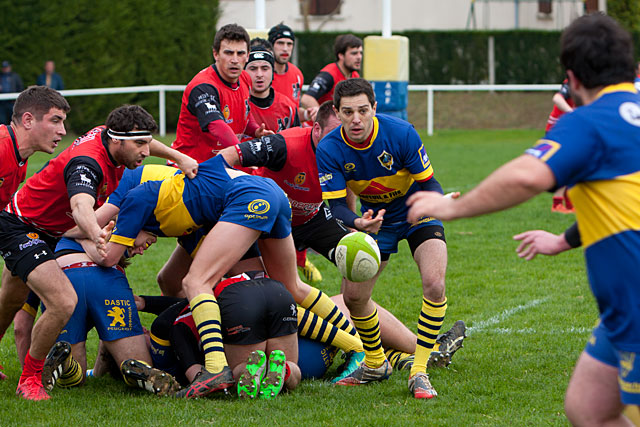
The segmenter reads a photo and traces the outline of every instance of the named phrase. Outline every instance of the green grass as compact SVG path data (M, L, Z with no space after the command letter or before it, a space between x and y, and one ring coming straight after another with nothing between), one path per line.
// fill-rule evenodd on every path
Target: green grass
M588 287L581 250L525 262L516 257L513 234L536 227L559 233L572 223L573 217L550 213L551 195L543 194L517 208L489 216L445 224L450 255L447 276L448 309L444 327L449 328L457 318L465 320L470 329L464 348L457 353L449 369L434 370L430 377L440 396L430 401L416 401L407 393L407 372L396 372L388 382L361 387L340 388L323 381L306 381L295 391L272 401L247 402L221 398L186 401L157 398L139 390L133 390L110 378L90 379L83 388L72 390L55 389L51 401L35 403L22 401L14 396L19 367L10 329L0 345L0 358L10 379L0 383L1 425L36 424L128 425L134 424L165 425L185 424L298 425L568 425L563 413L563 396L574 364L597 316L597 309ZM423 137L437 177L446 191L467 191L498 166L519 154L541 136L540 131L518 130L514 131L441 131L433 138ZM374 297L414 331L421 300L421 288L417 269L411 258L407 245L403 242L376 286ZM127 273L136 293L157 293L155 275L175 245L172 239L164 239L135 261ZM323 271L324 279L321 288L331 295L339 291L339 278L335 268L322 258L311 254L310 259ZM40 168L47 156L36 156L30 162L30 173ZM95 345L92 341L88 357L93 362ZM144 314L143 323L148 327L152 319Z

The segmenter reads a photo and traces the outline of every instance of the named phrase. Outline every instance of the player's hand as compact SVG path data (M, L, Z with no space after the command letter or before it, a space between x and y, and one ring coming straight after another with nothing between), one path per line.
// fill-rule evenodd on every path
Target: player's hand
M96 249L99 255L104 258L107 256L107 249L106 247L109 240L112 232L115 226L115 221L110 221L107 225L101 229L98 235L92 240L96 246Z
M419 191L408 198L406 203L409 209L407 221L413 224L417 223L422 217L433 217L442 220L450 220L455 218L454 214L455 210L454 207L455 199L459 198L459 193L455 196L444 196L438 192L426 191Z
M198 162L194 159L187 155L183 155L180 159L176 164L181 171L190 179L194 178L197 174L198 170Z
M532 260L537 254L550 255L555 255L561 252L571 249L563 234L557 235L541 230L532 230L513 236L514 240L522 241L516 249L519 257L528 260Z
M144 310L146 303L145 299L139 296L134 294L134 299L136 307L137 310L140 311Z
M379 230L382 224L384 215L386 212L385 208L378 211L375 217L373 215L373 210L369 209L368 211L364 212L362 216L354 221L354 223L359 230L364 232L376 234Z
M305 118L307 118L307 120L310 120L315 123L319 107L310 107L306 109L305 114Z
M266 127L265 123L262 123L259 128L255 131L255 137L258 138L265 136L272 135L276 134L273 131L266 129Z

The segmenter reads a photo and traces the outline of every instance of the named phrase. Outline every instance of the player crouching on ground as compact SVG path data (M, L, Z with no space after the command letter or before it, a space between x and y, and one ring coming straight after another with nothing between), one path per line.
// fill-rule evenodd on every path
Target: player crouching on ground
M124 272L126 262L123 258L119 264L110 268L98 266L93 260L98 256L90 257L96 246L89 241L85 241L86 252L82 245L75 240L63 238L56 247L57 262L72 284L78 296L78 302L71 317L45 360L42 376L43 384L48 391L52 390L55 384L61 387L70 387L83 385L87 365L86 352L86 341L88 331L95 326L105 348L113 357L122 372L125 383L145 389L159 395L172 395L180 388L178 383L171 375L151 367L152 360L148 350L140 321L133 294ZM156 238L143 240L131 252L141 254Z

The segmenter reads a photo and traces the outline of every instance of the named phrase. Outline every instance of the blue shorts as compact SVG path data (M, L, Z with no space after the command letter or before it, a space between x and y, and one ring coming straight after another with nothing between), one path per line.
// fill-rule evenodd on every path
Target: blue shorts
M585 348L585 352L602 363L618 368L618 382L620 389L622 403L629 405L640 405L640 353L629 352L617 350L608 339L607 334L608 332L605 326L600 322L594 329L589 339Z
M442 222L436 219L427 219L426 221L413 225L405 221L398 222L387 225L383 224L378 233L370 235L376 240L381 253L391 254L398 252L398 244L401 240L406 239L418 230L428 227L434 226L438 226L442 227Z
M86 341L88 331L95 327L100 338L104 341L110 341L133 336L141 335L143 332L132 291L124 273L116 268L108 268L96 266L62 269L73 285L78 297L78 302L70 319L61 332L58 341L66 341L72 344Z
M272 179L253 176L242 176L232 180L231 184L227 187L222 214L218 220L236 224L262 232L261 238L271 238L282 239L291 234L291 209L288 199L282 189Z

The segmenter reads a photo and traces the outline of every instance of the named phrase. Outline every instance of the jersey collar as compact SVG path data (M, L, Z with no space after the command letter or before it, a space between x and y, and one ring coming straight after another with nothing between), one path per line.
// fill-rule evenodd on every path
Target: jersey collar
M250 95L250 102L255 105L259 108L265 109L270 107L273 104L275 96L275 92L273 88L271 86L269 94L266 98L258 98L252 95Z
M213 69L216 73L221 82L230 88L234 90L238 88L239 86L239 80L235 83L230 83L223 78L220 74L217 68L216 64L212 64Z
M372 145L376 138L379 130L379 125L377 117L373 116L373 128L371 133L365 142L361 143L356 143L351 141L346 134L343 127L340 127L341 136L344 142L349 146L357 150L366 150Z
M598 93L595 99L597 99L607 94L615 92L621 92L638 93L633 83L626 82L623 83L612 85L607 86Z
M21 158L19 151L19 148L17 143L17 139L15 133L10 124L9 125L5 125L11 138L13 145L14 151L18 165L20 166L24 165L25 161L25 160Z

